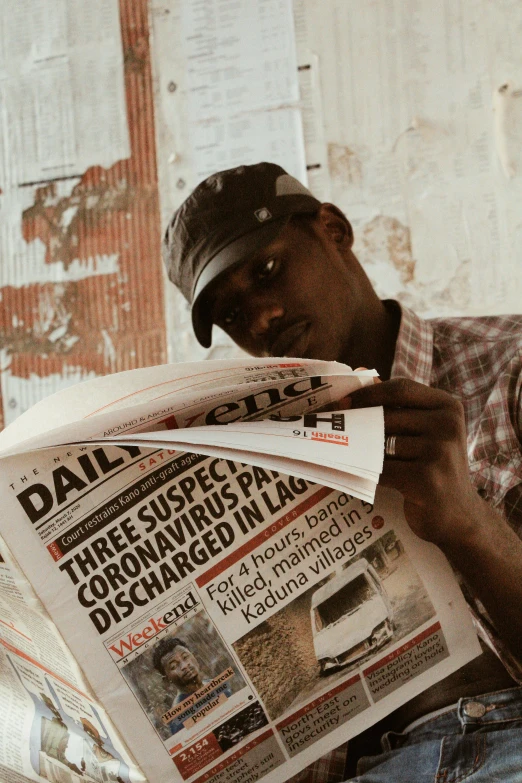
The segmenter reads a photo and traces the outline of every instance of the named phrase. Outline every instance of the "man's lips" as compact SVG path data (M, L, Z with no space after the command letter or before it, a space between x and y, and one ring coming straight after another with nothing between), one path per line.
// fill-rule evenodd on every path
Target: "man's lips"
M270 347L270 352L272 356L291 356L302 357L308 346L310 334L310 321L302 320L293 324L280 332Z

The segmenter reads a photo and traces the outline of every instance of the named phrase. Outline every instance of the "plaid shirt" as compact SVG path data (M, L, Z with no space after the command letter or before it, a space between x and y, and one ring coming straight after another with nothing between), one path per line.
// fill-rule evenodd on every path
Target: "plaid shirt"
M420 319L411 311L401 306L401 320L391 377L407 377L421 383L444 390L461 400L464 407L468 437L468 457L471 481L481 496L503 514L518 536L522 535L522 315L503 316ZM320 759L291 779L288 783L338 783L343 780L347 748L346 743ZM464 591L481 636L493 647L514 679L522 684L522 662L515 660L503 646L480 602L463 586Z

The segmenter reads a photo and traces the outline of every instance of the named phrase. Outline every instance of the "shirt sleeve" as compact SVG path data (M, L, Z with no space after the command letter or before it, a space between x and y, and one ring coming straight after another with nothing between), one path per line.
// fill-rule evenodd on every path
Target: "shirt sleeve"
M482 497L489 502L506 520L518 537L522 540L522 356L513 359L498 377L483 414L482 432L488 432L488 438L484 440L490 452L481 462L480 469L472 476L472 480ZM503 643L493 623L481 601L469 590L459 577L463 591L471 611L477 631L482 639L498 656L513 679L522 685L522 660L514 656Z

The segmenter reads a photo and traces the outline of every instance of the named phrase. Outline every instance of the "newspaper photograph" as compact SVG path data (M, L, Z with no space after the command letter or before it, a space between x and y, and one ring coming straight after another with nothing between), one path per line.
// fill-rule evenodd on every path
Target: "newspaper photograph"
M235 660L231 657L212 622L190 589L169 602L169 607L156 626L169 625L168 635L153 636L155 625L148 625L112 642L108 640L104 645L120 668L131 689L169 749L179 741L171 742L171 737L200 723L215 709L226 702L228 707L237 699L230 700L233 695L247 687ZM147 637L148 644L135 645L136 634ZM163 607L158 607L156 613L161 612Z
M377 650L382 652L412 633L435 616L435 609L422 582L394 530L390 530L351 559L348 564L324 578L266 621L234 644L237 655L262 698L272 719L279 718L285 711L294 709L324 690L325 685L332 686L366 661ZM281 633L288 634L288 630L299 643L300 656L297 661L294 655L285 666L278 652L282 646Z
M19 684L23 688L25 699L32 704L32 719L29 731L29 758L32 772L47 780L85 780L100 783L107 781L129 783L135 778L132 774L121 744L111 732L103 712L83 693L57 678L37 664L10 650L6 652L6 657Z
M95 691L149 780L232 781L254 774L274 783L290 776L475 656L480 651L463 598L443 556L411 533L402 515L400 496L379 490L374 504L316 482L257 465L170 448L108 443L54 448L6 458L2 478L7 516L6 539ZM86 716L102 737L104 728Z

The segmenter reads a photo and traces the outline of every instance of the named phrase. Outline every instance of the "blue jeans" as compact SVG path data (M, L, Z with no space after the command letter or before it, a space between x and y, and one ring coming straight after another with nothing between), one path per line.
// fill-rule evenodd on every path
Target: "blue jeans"
M384 735L381 740L383 751L382 755L360 758L357 769L358 774L351 783L459 783L464 780L473 783L522 783L522 686L480 696L460 699L457 707L424 722L406 734L391 732Z

